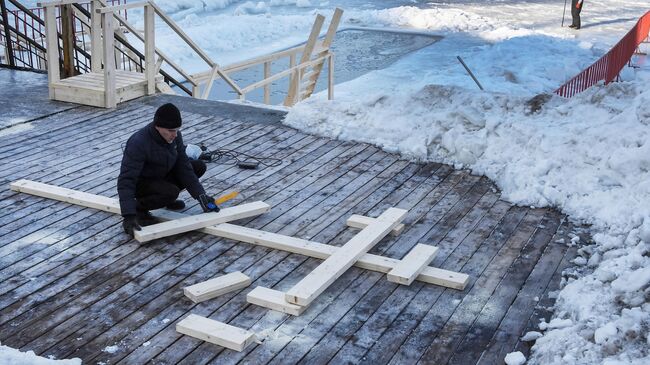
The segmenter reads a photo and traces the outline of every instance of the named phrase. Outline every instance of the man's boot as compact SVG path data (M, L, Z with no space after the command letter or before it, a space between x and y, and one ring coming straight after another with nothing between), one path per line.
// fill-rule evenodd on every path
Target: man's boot
M173 202L167 205L166 208L166 209L176 211L181 210L185 208L185 204L183 200L178 199Z

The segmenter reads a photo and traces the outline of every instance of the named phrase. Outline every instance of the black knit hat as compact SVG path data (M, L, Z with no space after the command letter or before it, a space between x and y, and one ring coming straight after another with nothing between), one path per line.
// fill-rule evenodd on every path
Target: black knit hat
M182 123L181 115L179 110L174 104L168 103L161 106L156 110L154 118L154 125L162 128L173 129L181 127Z

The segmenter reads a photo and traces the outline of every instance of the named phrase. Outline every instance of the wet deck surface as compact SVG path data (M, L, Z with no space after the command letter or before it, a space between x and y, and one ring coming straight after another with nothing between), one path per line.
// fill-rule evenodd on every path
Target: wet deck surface
M167 96L131 101L112 111L81 106L41 119L11 133L0 136L0 180L5 188L0 193L0 343L57 358L79 357L86 363L228 364L232 363L273 364L367 363L498 364L514 349L528 353L528 344L518 341L522 334L535 329L540 317L548 319L553 299L549 296L559 285L562 270L575 253L566 243L573 228L558 211L515 206L500 199L500 193L490 180L438 163L420 164L404 161L373 146L312 136L272 122L283 114L230 105L222 111L218 102L201 107L181 101L186 142L203 142L213 150L228 149L259 157L281 158L282 165L245 171L228 164L210 163L202 182L215 195L234 189L242 193L233 203L262 200L273 206L270 212L236 224L340 246L358 232L344 225L350 214L377 216L391 205L409 210L404 233L386 237L370 252L400 259L418 242L441 248L431 265L471 275L469 283L463 292L418 282L406 287L386 281L386 275L358 268L349 269L298 318L246 304L245 294L259 285L286 291L322 261L194 232L140 244L124 235L117 215L10 191L6 184L22 178L113 197L124 142L133 132L150 121L157 105L175 98ZM239 353L177 334L174 324L191 312L257 332L266 340ZM182 287L239 269L254 280L250 287L196 305L182 295ZM195 201L183 193L190 214L201 212Z

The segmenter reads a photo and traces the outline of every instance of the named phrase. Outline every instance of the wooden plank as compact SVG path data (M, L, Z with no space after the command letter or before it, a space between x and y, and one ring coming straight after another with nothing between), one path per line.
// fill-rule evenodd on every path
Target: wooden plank
M10 190L57 200L114 213L120 214L119 202L115 199L61 187L23 179L10 183Z
M60 71L58 39L56 15L54 6L47 6L45 9L45 24L46 28L47 50L46 54L48 74L49 94L49 99L56 99L52 85L60 80Z
M183 288L184 295L191 299L194 303L199 303L206 300L211 299L229 292L244 288L251 284L251 279L246 275L238 271L227 274Z
M115 77L116 67L114 59L114 37L113 18L112 13L104 13L102 16L103 40L103 55L104 77L104 107L108 108L112 108L116 107L117 101L116 102Z
M225 223L211 227L207 227L199 231L209 234L285 251L296 253L322 259L326 259L338 251L339 247L306 240L229 224ZM416 280L455 289L463 290L469 279L468 275L433 267L425 267L423 271L417 276ZM353 265L364 269L387 273L394 268L400 260L366 253ZM181 216L180 213L165 211L156 211L158 217L164 219L176 219Z
M262 214L269 211L271 207L267 204L258 200L257 202L247 203L232 207L222 209L218 212L212 212L189 216L174 220L143 227L138 231L134 231L134 238L140 242L146 242L155 239L169 236L194 230L217 224L252 216Z
M352 214L346 221L346 225L353 228L363 229L370 224L376 219L374 218L365 216L357 214ZM396 236L400 234L404 229L405 225L401 223L391 230L391 235Z
M252 332L211 319L193 314L191 314L176 324L176 331L183 334L238 351L243 351L249 345L257 341L255 334Z
M147 84L147 95L151 95L155 93L155 76L157 73L155 55L155 15L154 10L151 5L148 5L148 2L145 2L144 11L145 35L145 69Z
M340 249L326 260L313 271L290 289L286 292L286 300L291 303L307 306L321 293L358 260L358 259L383 238L405 217L408 211L397 208L389 208L372 223L360 232Z
M246 298L247 302L253 304L277 311L295 316L301 315L307 307L297 305L292 303L288 303L285 299L285 293L280 291L267 288L258 285L256 288L247 294Z
M313 50L318 39L319 34L325 19L322 15L318 14L316 18L300 59L299 65L308 62L311 58ZM292 81L289 86L289 90L284 102L284 106L292 106L296 101L296 95L300 93L299 87L302 71L298 71L294 73Z
M405 285L410 285L415 279L433 259L438 250L437 247L424 244L417 244L387 275L388 282L389 281Z

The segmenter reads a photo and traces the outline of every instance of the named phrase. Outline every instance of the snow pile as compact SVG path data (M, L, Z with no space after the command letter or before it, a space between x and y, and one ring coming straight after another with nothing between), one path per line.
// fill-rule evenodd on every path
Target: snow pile
M23 352L0 344L0 364L12 364L17 365L21 364L38 365L81 365L81 360L77 358L72 359L60 360L50 359L38 356L32 351Z
M472 169L474 173L488 176L502 189L504 198L519 204L541 206L558 206L573 219L593 225L595 245L581 249L582 276L567 283L557 299L556 319L540 327L546 334L537 341L530 362L544 364L584 364L650 361L650 303L650 129L650 72L637 74L638 81L595 87L569 100L553 96L535 113L530 97L474 91L452 86L429 85L417 91L401 92L377 92L360 97L344 97L330 102L317 98L300 103L287 115L286 124L314 133L343 139L368 142L416 160L441 162Z

